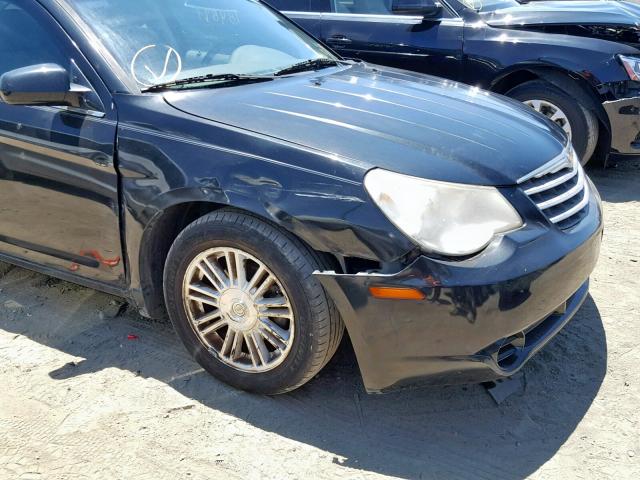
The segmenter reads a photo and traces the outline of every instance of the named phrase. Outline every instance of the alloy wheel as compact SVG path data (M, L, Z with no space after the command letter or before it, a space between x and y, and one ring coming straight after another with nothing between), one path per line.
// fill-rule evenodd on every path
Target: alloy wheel
M527 100L522 103L524 103L538 112L544 115L552 121L560 126L567 134L570 140L572 137L572 129L568 117L564 111L552 103L544 100L532 99L534 100Z
M275 368L285 360L292 347L295 330L295 320L291 303L282 283L260 259L240 249L228 247L217 247L201 253L188 266L183 283L184 304L191 326L204 346L222 362L238 370L249 373L261 373Z

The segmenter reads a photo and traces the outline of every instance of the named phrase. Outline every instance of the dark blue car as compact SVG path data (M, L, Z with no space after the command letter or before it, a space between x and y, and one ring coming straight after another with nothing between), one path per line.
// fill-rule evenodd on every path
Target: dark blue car
M573 317L588 293L588 279L598 258L602 229L600 199L562 130L520 103L445 80L342 60L277 12L258 0L0 0L0 259L124 297L148 317L168 315L189 351L209 372L239 388L270 394L296 389L317 374L336 352L346 325L368 392L416 383L478 382L514 374Z
M592 159L604 164L609 153L640 154L640 5L624 1L564 1L528 3L508 0L269 0L269 2L345 57L356 57L372 63L432 74L487 89L522 101L554 121L570 136L583 164Z

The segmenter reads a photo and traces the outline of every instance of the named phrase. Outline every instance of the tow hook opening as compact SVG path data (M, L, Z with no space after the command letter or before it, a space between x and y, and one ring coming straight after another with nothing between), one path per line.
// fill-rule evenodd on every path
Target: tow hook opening
M507 369L515 364L518 359L518 352L526 345L525 333L521 332L508 340L498 349L494 356L494 359L499 367L503 369Z

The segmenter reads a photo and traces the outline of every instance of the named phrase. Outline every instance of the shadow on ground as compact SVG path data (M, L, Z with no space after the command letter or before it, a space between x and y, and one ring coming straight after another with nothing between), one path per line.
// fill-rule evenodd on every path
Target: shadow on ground
M143 377L157 379L194 401L244 420L259 428L333 453L336 462L363 471L408 478L525 478L549 460L565 442L589 409L603 381L607 367L607 349L604 329L598 308L590 297L571 323L524 368L525 389L497 406L481 386L460 386L433 388L371 396L364 393L353 355L347 344L317 378L301 389L290 394L274 398L252 395L236 391L204 373L187 354L168 324L147 321L112 306L112 297L16 269L0 281L0 302L13 301L17 310L0 314L0 328L83 359L77 363L61 365L50 372L52 378L61 380L112 368L132 371ZM590 174L605 200L614 203L640 201L640 159L620 159L616 168L605 170L592 169ZM39 295L47 287L56 291ZM126 340L131 333L137 336L137 340Z
M50 298L42 312L29 316L19 311L0 317L0 328L85 360L60 366L49 373L52 378L61 380L112 368L129 370L145 378L157 379L204 406L230 414L260 428L335 454L334 462L365 471L406 478L525 478L550 459L571 434L590 406L604 378L607 358L605 335L598 310L591 297L569 326L524 369L525 389L498 407L481 386L441 387L371 396L364 393L352 352L347 343L323 372L306 386L291 394L273 398L238 392L204 373L188 356L167 324L142 320L131 313L109 319L96 313L96 305L109 305L113 297L82 289L71 294L82 298L71 308ZM13 298L25 305L29 298L21 298L20 293L28 290L22 282L33 282L33 274L18 275L18 281L2 282L4 299ZM137 340L126 340L131 333L137 336ZM66 288L62 282L53 288ZM41 282L47 277L35 276Z
M598 188L604 201L614 203L640 202L640 157L636 156L613 156L610 161L609 168L605 169L599 168L588 168L587 172Z

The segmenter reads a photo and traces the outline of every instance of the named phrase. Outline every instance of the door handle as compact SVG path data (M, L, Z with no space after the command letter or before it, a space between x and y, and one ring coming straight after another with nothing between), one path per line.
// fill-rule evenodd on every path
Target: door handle
M344 35L337 34L339 35L334 35L328 38L328 44L344 46L352 43L352 40L347 37Z

